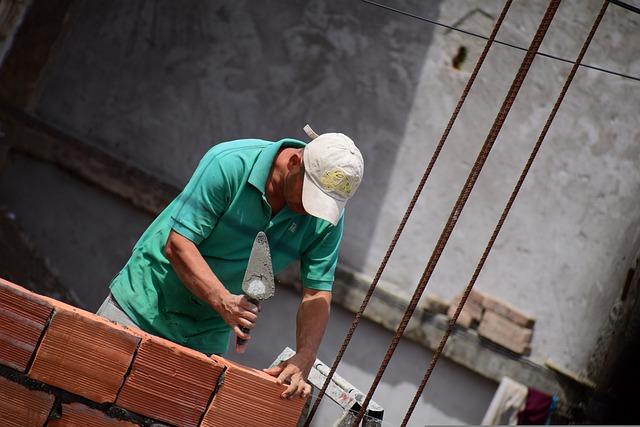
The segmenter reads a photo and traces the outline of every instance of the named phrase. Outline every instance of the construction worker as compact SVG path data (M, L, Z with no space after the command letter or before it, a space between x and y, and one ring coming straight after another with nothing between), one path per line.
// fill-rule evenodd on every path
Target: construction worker
M122 324L136 326L146 331L207 354L221 354L227 351L230 332L243 339L250 339L239 327L253 328L260 309L243 296L241 285L254 239L258 231L264 231L269 239L274 273L279 272L295 259L300 260L303 295L298 309L296 355L278 366L265 371L289 386L281 397L307 396L312 388L305 382L313 364L328 320L332 287L343 228L343 215L345 204L359 186L363 173L363 158L351 138L339 133L329 133L318 136L309 131L316 138L307 144L295 139L284 139L276 142L254 139L237 140L216 145L205 154L183 191L160 214L144 233L134 247L130 259L110 284L110 293L97 313Z

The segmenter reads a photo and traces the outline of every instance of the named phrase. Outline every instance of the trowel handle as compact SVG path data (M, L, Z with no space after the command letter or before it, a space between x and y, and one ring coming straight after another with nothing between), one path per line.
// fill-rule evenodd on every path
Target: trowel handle
M245 352L247 341L239 337L235 337L237 338L236 343L236 353L240 353L241 354ZM241 331L248 334L250 331L248 328L244 327L240 327Z
M236 353L240 353L240 354L244 353L246 349L247 342L248 341L236 336ZM259 306L259 301L253 299L248 297L246 297L248 301L256 305L257 306ZM239 326L240 330L245 333L248 334L250 333L250 329L245 327Z

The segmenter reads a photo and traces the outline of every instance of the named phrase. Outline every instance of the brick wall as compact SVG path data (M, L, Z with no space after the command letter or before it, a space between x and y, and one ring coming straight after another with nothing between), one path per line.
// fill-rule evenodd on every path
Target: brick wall
M296 426L306 400L299 398L289 400L279 398L286 386L277 384L273 378L257 370L237 364L216 356L210 357L134 328L127 328L113 323L101 317L50 298L38 295L0 278L0 425L7 426L122 426L146 425L209 426Z

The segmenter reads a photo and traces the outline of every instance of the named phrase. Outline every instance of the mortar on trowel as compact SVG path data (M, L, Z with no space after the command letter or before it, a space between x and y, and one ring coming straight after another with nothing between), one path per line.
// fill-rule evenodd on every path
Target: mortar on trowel
M254 241L245 273L242 284L242 289L248 301L258 306L263 301L273 296L275 291L272 263L268 241L264 232L258 232ZM246 348L247 341L237 337L236 346L236 353L244 353ZM245 327L239 327L244 333L250 333L249 329Z

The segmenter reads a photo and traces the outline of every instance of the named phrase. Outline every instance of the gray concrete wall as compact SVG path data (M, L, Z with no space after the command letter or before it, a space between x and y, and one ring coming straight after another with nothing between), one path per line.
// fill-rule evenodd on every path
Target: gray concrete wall
M8 206L19 224L29 231L36 246L48 256L51 264L58 267L62 282L75 290L86 309L95 310L106 295L108 282L127 259L130 248L152 218L111 195L84 183L73 176L50 165L14 153L0 177L0 199L2 204ZM410 426L421 426L425 424L479 424L495 390L497 384L446 360L442 360L433 376L429 390L418 404ZM295 346L295 317L299 297L288 287L278 285L275 297L264 306L247 352L243 355L229 354L224 356L258 368L267 367L284 348ZM402 342L398 354L375 395L375 399L385 408L385 426L395 426L399 424L422 376L416 372L416 360L425 362L431 358L431 352L413 343ZM381 344L389 342L391 334L379 326L365 320L337 372L363 390L367 390L382 356ZM335 306L318 357L328 363L332 360L352 319L352 314ZM313 425L323 427L331 425L340 415L337 405L328 400L322 404Z
M152 218L118 198L81 181L55 167L16 154L10 157L8 164L0 177L0 199L3 206L16 215L18 222L34 242L40 253L46 255L64 285L72 290L81 307L95 311L107 295L110 281L129 258L133 246Z
M277 138L303 135L300 129L307 121L320 131L340 130L354 137L364 153L367 170L362 188L349 207L341 262L356 270L372 276L482 46L482 42L376 9L360 2L292 1L191 2L189 6L167 1L75 2L70 30L42 85L36 112L44 120L120 156L173 183L183 185L206 148L222 140L244 137ZM637 129L640 87L636 82L581 69L476 287L506 300L537 317L532 356L538 363L550 356L557 364L575 371L584 371L599 329L606 318L639 245L640 135ZM449 299L464 287L570 66L538 57L430 284L429 290ZM498 46L492 50L383 279L411 292L524 53ZM640 18L611 5L585 61L640 76L640 46L628 36L640 33ZM600 4L597 0L565 0L541 50L571 58L575 56ZM494 0L478 3L450 0L439 2L391 2L396 6L449 23L461 19L462 27L487 34L502 2ZM546 1L515 1L498 38L527 46L543 12ZM468 47L471 56L461 72L452 69L449 63L461 45Z

